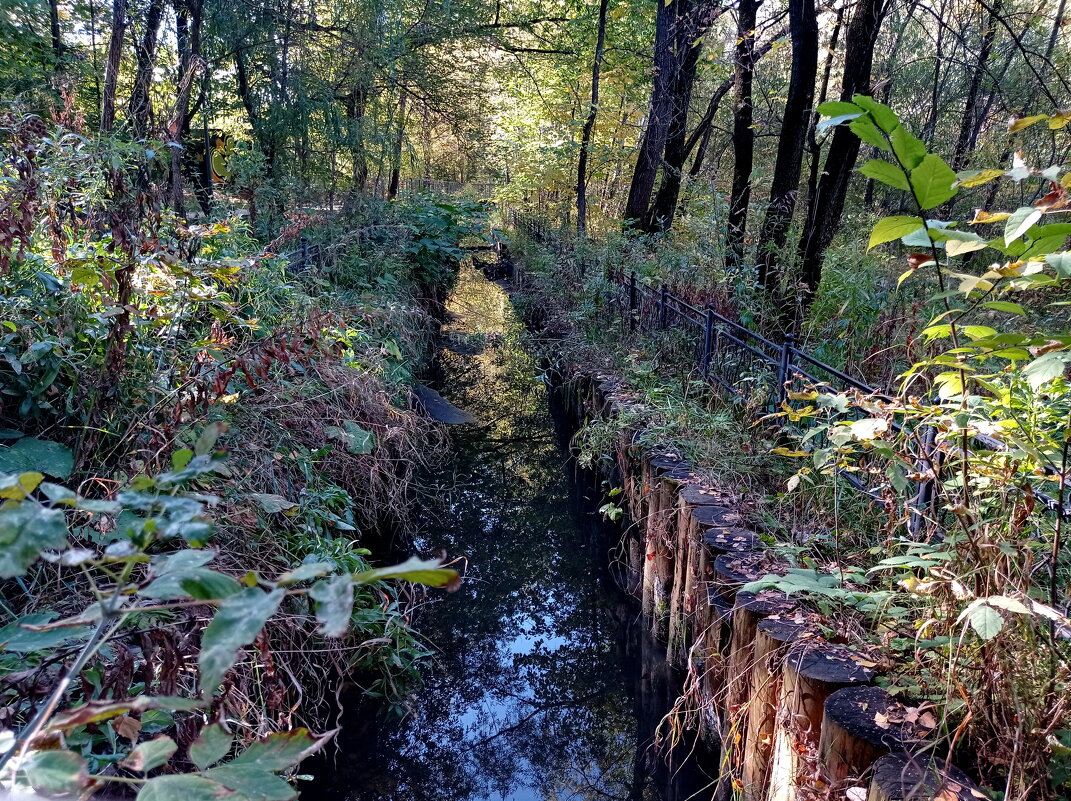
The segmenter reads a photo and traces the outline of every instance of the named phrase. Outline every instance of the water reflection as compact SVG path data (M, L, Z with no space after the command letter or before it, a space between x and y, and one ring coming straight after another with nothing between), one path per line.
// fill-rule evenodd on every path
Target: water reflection
M304 797L353 801L445 799L451 800L682 799L710 783L693 769L672 772L650 746L655 727L676 694L676 684L655 648L641 639L635 606L618 591L607 572L609 542L587 500L571 480L537 368L521 345L521 327L503 291L468 269L448 302L450 314L437 384L447 399L477 417L478 424L453 428L456 453L452 474L439 481L416 540L420 549L467 557L469 568L461 591L441 598L421 614L421 628L439 653L404 721L386 721L367 703L347 711L334 763L315 767L321 779L302 793Z

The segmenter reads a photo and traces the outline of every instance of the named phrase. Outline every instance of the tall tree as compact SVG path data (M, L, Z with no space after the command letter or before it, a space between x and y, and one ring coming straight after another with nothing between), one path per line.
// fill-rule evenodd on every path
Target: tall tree
M128 105L128 115L136 136L144 136L149 128L152 111L149 91L156 62L156 54L158 35L164 8L164 0L150 0L145 17L143 33L136 54L136 69L134 82Z
M608 6L608 0L600 0L597 23L597 33L595 50L593 60L589 105L582 132L577 167L577 233L582 237L586 235L587 229L587 172L590 149L598 113L600 76L605 44L606 22Z
M804 218L804 226L799 245L800 278L804 288L803 307L807 307L815 296L821 277L825 254L840 222L849 183L859 151L859 138L846 126L838 126L834 131L825 161L824 172ZM840 99L849 102L854 95L869 91L875 44L887 6L884 0L858 0L846 33L844 65Z
M657 5L653 63L654 71L647 115L647 123L639 144L637 155L624 212L625 221L640 221L645 217L654 188L661 158L664 151L672 109L671 87L673 82L675 55L673 48L678 21L692 0L675 0L669 3L658 0Z
M116 96L124 36L127 24L127 0L113 0L111 29L105 67L105 77L102 98L100 129L101 133L111 133L115 123Z
M758 9L762 0L740 0L738 7L738 26L734 70L735 104L732 134L732 146L734 157L733 175L726 235L726 269L733 273L742 262L744 241L751 193L751 179L754 166L754 126L753 88L755 65L755 29Z
M788 91L782 119L769 202L759 238L758 282L769 291L778 292L785 259L784 251L796 204L818 68L818 26L814 0L789 0L790 33L792 44L792 62Z

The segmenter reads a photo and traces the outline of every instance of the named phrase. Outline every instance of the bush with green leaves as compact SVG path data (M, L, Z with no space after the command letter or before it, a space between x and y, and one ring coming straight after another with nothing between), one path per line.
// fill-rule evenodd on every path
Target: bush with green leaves
M1004 787L1005 799L1054 798L1064 780L1049 774L1047 764L1060 760L1071 716L1063 701L1071 681L1071 622L1068 618L1067 478L1071 469L1071 384L1065 374L1071 359L1071 334L1062 311L1071 288L1070 223L1058 221L1071 210L1071 173L1058 165L1027 166L1017 154L1011 168L956 172L904 127L891 108L859 95L850 102L824 103L822 128L845 124L882 156L863 163L860 173L904 193L906 212L878 220L869 237L869 249L892 243L905 259L900 282L925 283L934 315L922 332L926 353L904 371L892 396L833 392L826 386L792 392L779 416L800 433L797 446L777 450L803 462L788 486L805 490L850 472L873 489L884 526L866 533L872 547L853 553L834 548L834 564L855 563L851 593L833 572L834 584L769 577L760 584L820 598L835 597L871 615L870 624L909 644L914 657L899 668L916 691L937 702L944 713L941 730L976 752L984 780ZM939 219L953 198L996 179L1016 182L1026 204L1010 210L978 209L970 221ZM1057 137L1070 118L1064 113L1026 118L1010 126L1013 135L1044 121Z
M4 730L0 735L0 779L6 786L29 787L43 794L77 794L111 783L134 784L142 801L215 797L287 799L297 793L281 776L326 740L299 729L277 732L245 746L227 760L237 742L250 740L246 727L258 722L224 718L223 709L234 702L235 665L250 646L261 654L261 670L273 670L263 631L272 618L283 611L313 626L322 638L341 638L369 604L361 590L394 579L441 587L457 582L457 574L434 561L413 558L395 567L374 568L340 551L334 558L310 558L272 577L233 564L226 570L211 566L222 554L205 546L212 534L211 510L220 500L209 492L214 474L227 471L223 453L215 448L222 427L209 426L193 448L175 451L170 471L151 477L142 475L104 500L85 497L30 470L0 475L0 579L26 581L45 571L52 580L88 587L93 602L52 612L23 616L0 629L0 670L6 686L17 689L19 680L46 681L48 691L9 696ZM176 653L153 656L145 645L155 627L184 622L198 642L196 666L177 671ZM46 462L58 474L70 466L53 453ZM5 468L17 464L13 446L0 453ZM373 608L381 602L381 590L370 598Z

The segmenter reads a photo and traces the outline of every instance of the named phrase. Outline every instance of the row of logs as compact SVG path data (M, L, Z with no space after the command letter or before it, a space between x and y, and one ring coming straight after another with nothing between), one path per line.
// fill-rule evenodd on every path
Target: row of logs
M934 714L906 705L872 683L880 671L881 660L823 638L822 618L776 590L740 591L743 584L786 571L790 566L771 552L734 507L737 497L703 481L688 462L675 453L647 451L637 445L638 430L623 432L614 453L613 481L621 486L627 518L621 557L626 589L638 598L655 638L666 644L666 661L687 673L686 689L700 736L721 746L720 781L716 796L754 801L803 801L814 798L884 801L901 800L969 801L985 797L963 773L934 754ZM576 410L580 420L632 412L627 419L636 419L637 396L612 378L598 376L578 384Z

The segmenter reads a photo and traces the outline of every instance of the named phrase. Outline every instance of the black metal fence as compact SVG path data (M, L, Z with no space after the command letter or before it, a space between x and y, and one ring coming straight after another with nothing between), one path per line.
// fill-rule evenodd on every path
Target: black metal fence
M733 395L745 397L761 412L773 413L793 406L792 395L814 389L833 394L856 391L878 402L892 400L886 393L822 361L798 346L790 333L777 342L718 313L712 304L695 306L672 294L665 284L655 287L646 285L634 274L611 269L606 272L609 286L608 306L611 314L618 317L623 335L630 336L638 332L659 337L659 346L685 368ZM941 520L945 516L936 506L936 481L946 454L930 426L914 426L908 429L895 421L889 424L893 432L908 441L916 473L927 478L911 480L901 471L900 478L913 485L911 532L918 535L928 521ZM875 452L850 467L837 467L837 474L852 486L878 499L895 492L888 462ZM574 246L571 237L558 237L545 220L529 215L512 214L511 223L537 242L565 250ZM971 437L973 454L983 458L1006 449L1000 441L981 434ZM1050 513L1059 513L1062 501L1035 489L1034 498ZM845 423L864 418L866 414L853 405L838 415ZM1071 515L1071 504L1063 501L1063 515ZM581 279L586 268L575 268ZM815 445L825 444L820 437Z

